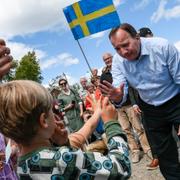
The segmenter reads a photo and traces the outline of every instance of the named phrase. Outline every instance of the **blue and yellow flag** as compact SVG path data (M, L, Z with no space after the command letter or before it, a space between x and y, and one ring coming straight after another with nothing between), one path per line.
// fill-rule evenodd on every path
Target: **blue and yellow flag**
M63 9L66 18L68 22L74 36L76 40L84 37L101 31L106 30L110 28L116 27L121 24L120 23L119 17L113 4L112 0L82 0L80 1L75 3Z

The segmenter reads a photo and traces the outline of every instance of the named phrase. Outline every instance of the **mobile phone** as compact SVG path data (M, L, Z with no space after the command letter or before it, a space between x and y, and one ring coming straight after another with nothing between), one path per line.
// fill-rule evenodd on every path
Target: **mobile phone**
M106 73L102 73L102 75L100 77L100 82L102 85L104 80L105 80L112 84L113 80L111 72L104 72Z

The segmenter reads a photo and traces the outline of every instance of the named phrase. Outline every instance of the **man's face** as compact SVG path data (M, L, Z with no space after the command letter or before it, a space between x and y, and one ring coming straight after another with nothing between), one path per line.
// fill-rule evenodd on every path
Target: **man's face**
M140 38L138 36L135 38L131 37L130 34L125 31L121 29L119 29L110 39L113 46L119 55L124 58L128 60L135 60L139 57L140 49Z
M106 65L111 67L112 63L112 55L107 53L108 54L104 54L103 57L104 62Z
M85 79L81 79L80 82L83 88L86 88L87 82L87 80Z
M98 70L96 69L92 69L92 72L93 76L97 76L98 72Z

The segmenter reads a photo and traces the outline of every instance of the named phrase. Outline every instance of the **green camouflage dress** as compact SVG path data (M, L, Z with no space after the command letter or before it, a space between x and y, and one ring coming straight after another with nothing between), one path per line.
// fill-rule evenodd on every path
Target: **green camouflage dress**
M59 101L60 99L63 103L64 108L65 107L71 103L73 100L75 103L75 107L67 111L65 114L67 118L68 122L67 127L69 128L70 132L75 132L79 130L83 125L84 123L80 116L80 112L79 103L82 103L82 100L80 98L78 93L73 89L70 90L70 95L67 95L63 93L63 92L59 94L58 99Z

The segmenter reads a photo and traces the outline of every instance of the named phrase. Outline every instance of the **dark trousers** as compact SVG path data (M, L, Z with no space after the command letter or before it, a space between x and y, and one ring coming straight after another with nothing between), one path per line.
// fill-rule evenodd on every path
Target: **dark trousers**
M142 114L141 119L141 121L143 124L144 129L146 134L147 140L148 138L148 143L149 143L152 155L153 159L158 159L157 153L156 152L156 148L154 144L153 143L152 138L151 140L151 135L149 135L149 131L146 130L148 129L144 127L148 126L144 124L147 123L143 120L144 116Z
M140 101L139 105L143 112L143 123L144 127L148 133L147 139L153 144L159 161L160 170L164 177L168 180L180 180L180 164L178 160L178 157L177 144L174 139L172 135L172 126L178 126L180 123L180 94L179 94L174 97L162 105L158 106L156 106L150 105L144 102L140 99Z

